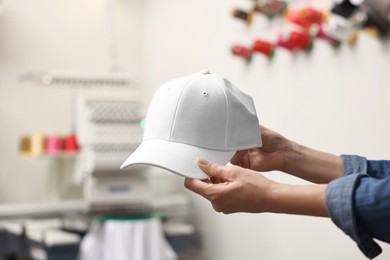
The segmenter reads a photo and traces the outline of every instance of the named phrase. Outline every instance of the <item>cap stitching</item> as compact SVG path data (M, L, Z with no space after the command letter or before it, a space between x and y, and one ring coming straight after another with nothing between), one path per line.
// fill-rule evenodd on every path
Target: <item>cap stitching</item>
M172 138L173 134L173 129L175 128L176 122L177 113L179 105L180 105L183 94L183 93L185 89L194 79L190 79L182 89L176 106L174 114L173 123L171 126L169 137L169 140L175 138Z
M217 81L215 77L212 77L212 80L216 81L218 86L220 87L225 97L226 105L226 110L227 112L226 117L225 134L225 142L224 149L226 150L228 146L228 127L230 122L229 117L229 102L228 97L226 93L226 89L223 87L223 83L221 86L220 82Z

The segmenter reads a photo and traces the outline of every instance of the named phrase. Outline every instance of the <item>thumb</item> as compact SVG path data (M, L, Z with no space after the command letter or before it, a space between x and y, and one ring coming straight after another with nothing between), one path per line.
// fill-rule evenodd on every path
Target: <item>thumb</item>
M230 176L231 178L231 173L229 170L229 168L223 165L215 164L216 163L211 163L206 160L199 158L197 161L198 167L208 175L212 177L218 178L221 179L228 179Z

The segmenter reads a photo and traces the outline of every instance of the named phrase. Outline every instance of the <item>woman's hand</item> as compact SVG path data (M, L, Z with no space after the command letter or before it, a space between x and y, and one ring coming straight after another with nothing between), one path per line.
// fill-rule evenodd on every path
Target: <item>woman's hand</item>
M234 155L230 162L235 165L250 169L257 171L269 171L276 170L285 171L285 162L286 154L289 149L290 145L290 141L281 135L263 126L261 126L262 147L239 151Z
M239 151L232 157L231 162L232 164L257 171L267 171L278 170L314 183L327 183L341 176L343 171L341 157L328 153L319 151L299 144L289 140L277 133L261 125L262 147Z
M222 212L226 214L237 212L250 212L255 213L266 212L270 210L270 195L274 182L266 178L262 175L256 172L236 166L226 166L215 164L202 160L198 160L198 164L201 169L210 176L210 179L204 181L196 179L185 178L185 187L209 200L212 204L213 208L218 212Z
M205 181L194 179L185 178L185 187L209 200L215 210L226 214L238 212L245 212L256 213L267 212L296 214L318 216L328 216L325 205L325 193L326 185L292 185L282 184L269 180L259 173L236 166L225 166L212 163L202 160L198 160L198 165L211 178Z

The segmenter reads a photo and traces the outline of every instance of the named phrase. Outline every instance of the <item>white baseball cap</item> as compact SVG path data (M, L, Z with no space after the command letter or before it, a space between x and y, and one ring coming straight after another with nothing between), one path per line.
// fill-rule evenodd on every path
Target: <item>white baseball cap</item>
M171 80L160 86L153 96L146 115L143 141L140 145L128 158L122 165L121 169L132 165L143 164L156 166L186 177L200 179L206 179L210 177L197 166L197 157L219 164L227 164L236 151L262 146L259 123L252 98L236 87L230 82L217 74L204 70L199 73L195 73L187 76Z

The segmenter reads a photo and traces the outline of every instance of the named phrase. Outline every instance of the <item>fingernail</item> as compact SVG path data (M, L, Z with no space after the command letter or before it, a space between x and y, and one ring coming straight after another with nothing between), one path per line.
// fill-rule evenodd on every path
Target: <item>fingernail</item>
M200 158L197 160L198 164L199 164L203 166L206 166L210 163L208 161Z

